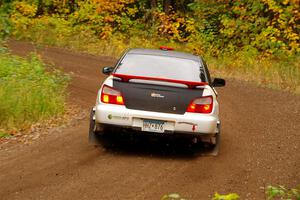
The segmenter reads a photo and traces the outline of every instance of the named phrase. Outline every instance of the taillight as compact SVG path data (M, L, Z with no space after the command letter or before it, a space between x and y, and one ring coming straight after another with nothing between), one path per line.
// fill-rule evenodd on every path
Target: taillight
M213 97L211 96L205 96L207 97L202 97L194 99L190 104L187 109L187 112L200 113L211 113L213 108Z
M105 85L104 85L102 89L101 96L101 102L105 103L112 104L124 105L124 100L122 94L121 96L121 92L109 86Z

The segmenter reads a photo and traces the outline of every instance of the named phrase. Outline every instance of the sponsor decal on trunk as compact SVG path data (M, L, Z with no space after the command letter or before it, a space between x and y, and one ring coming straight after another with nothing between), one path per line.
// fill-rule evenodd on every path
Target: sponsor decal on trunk
M154 92L152 92L151 95L151 97L156 98L163 98L166 97L162 95Z
M123 116L117 116L110 114L106 117L108 117L108 119L113 120L111 119L120 120L129 120L129 117Z

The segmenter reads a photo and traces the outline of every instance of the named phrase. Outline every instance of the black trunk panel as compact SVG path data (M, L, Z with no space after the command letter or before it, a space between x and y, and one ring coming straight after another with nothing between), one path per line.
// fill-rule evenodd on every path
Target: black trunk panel
M184 114L190 102L197 97L201 97L203 93L203 89L193 89L172 87L168 86L154 85L138 83L122 82L114 79L113 83L113 87L119 90L123 95L126 107L130 109L134 109L148 111L160 112L165 113Z

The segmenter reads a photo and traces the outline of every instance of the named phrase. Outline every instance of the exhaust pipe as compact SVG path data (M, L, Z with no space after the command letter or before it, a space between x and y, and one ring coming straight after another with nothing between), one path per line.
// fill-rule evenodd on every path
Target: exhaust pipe
M197 144L198 142L198 138L196 137L195 136L192 140L193 144Z

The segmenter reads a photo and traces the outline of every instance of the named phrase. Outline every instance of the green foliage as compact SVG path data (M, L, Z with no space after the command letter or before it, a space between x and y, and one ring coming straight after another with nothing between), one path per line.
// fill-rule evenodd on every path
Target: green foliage
M266 189L266 194L265 198L268 200L300 200L300 186L299 184L296 188L288 189L286 187L282 186L268 186ZM240 196L239 195L235 193L231 193L222 195L218 193L215 193L213 198L211 199L214 200L239 200L240 198ZM160 199L163 200L186 200L179 195L180 194L175 193L173 194L165 195Z
M5 132L0 132L0 139L3 138L11 137L9 136L11 135Z
M1 8L8 7L3 13L7 18L1 18L0 23L6 24L4 33L16 38L30 40L40 44L52 45L72 48L88 52L113 56L117 56L126 49L135 47L156 48L161 45L169 45L178 50L190 52L204 56L211 64L210 68L226 76L249 80L268 87L278 88L300 93L300 71L299 64L300 54L299 27L300 21L299 0L245 0L228 2L224 0L183 0L179 1L145 0L140 1L134 0L111 1L107 0L71 0L67 1L49 0L24 0L3 4ZM166 9L166 2L171 2L170 7Z
M220 40L222 40L220 47L223 48L228 48L232 51L237 51L239 48L249 46L253 47L267 55L282 53L295 54L300 52L300 38L299 34L300 30L300 15L299 11L300 7L299 0L291 1L293 0L281 0L277 1L273 0L243 0L234 2L232 5L226 6L227 13L220 16L221 22Z
M244 80L251 81L259 85L262 85L266 87L282 89L291 91L295 93L300 93L300 69L299 65L300 61L300 56L286 57L270 57L266 58L259 55L255 49L247 49L233 55L225 54L217 59L211 56L206 57L207 61L210 65L210 68L213 69L216 75L218 74L224 77L232 78L236 78Z
M195 2L188 4L189 8L193 11L192 15L195 20L195 24L196 32L192 41L194 44L198 41L202 41L201 45L195 45L196 51L200 53L209 49L212 55L218 55L221 49L220 48L222 41L219 39L221 22L219 18L227 12L226 7L227 3L226 1L208 0L196 0Z
M240 199L239 195L235 194L237 193L232 193L224 195L221 195L217 193L216 192L212 200L238 200Z
M35 122L49 118L64 113L64 105L66 93L66 87L68 80L67 76L58 71L47 72L44 65L37 56L33 54L29 60L7 54L8 53L0 53L0 113L1 111L0 120L0 130L14 130L26 128Z
M67 26L70 30L83 31L88 28L91 33L97 38L104 40L109 40L117 35L125 42L137 34L145 38L152 37L178 42L182 42L194 44L197 53L209 50L212 55L219 55L227 52L232 53L238 52L241 49L254 48L265 56L281 54L294 55L300 52L300 38L299 34L300 30L300 4L299 0L245 0L228 2L224 0L194 0L168 1L153 0L149 1L145 0L141 1L133 0L112 1L106 0L91 0L87 1L79 0L75 1L39 0L28 0L24 1L12 1L9 20L11 20L14 28L13 36L17 36L25 31L25 39L27 30L32 30L37 26L47 26L47 21L54 19L64 24L64 31Z
M300 200L300 185L298 185L298 187L290 189L285 188L287 187L281 186L277 186L279 187L273 186L268 186L266 191L267 199L268 200L273 200L277 199L284 200Z
M227 194L225 195L221 195L217 193L215 193L213 198L211 199L214 200L238 200L240 199L239 195L238 195L234 193ZM175 193L173 194L165 195L160 199L163 200L187 200L183 198L179 195L180 194Z
M186 200L186 199L181 197L179 194L175 193L171 194L165 195L160 199L163 200Z
M11 24L9 16L10 8L10 4L6 4L6 5L0 7L0 42L8 37L11 32Z

